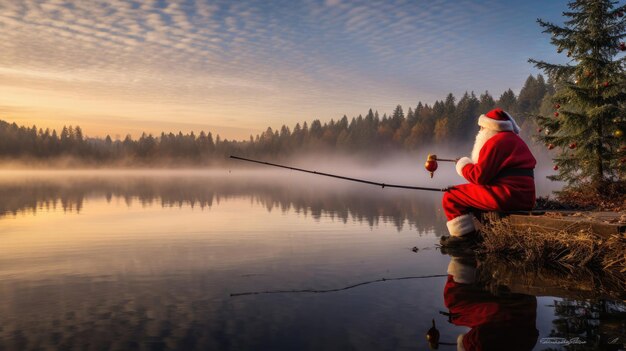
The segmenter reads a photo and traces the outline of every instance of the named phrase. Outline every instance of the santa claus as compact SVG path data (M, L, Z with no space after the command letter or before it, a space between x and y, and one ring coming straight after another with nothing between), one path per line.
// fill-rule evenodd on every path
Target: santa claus
M477 269L475 260L468 257L457 257L453 256L448 267L448 278L444 288L444 302L448 310L449 322L458 326L470 327L469 331L457 337L457 350L469 351L492 350L529 351L534 348L539 334L536 328L536 319L537 301L534 296L511 292L504 287L496 294L486 290L481 284L476 284Z
M519 136L520 128L509 114L501 109L495 109L479 117L478 124L480 126L470 158L464 157L457 161L456 168L458 173L470 183L455 186L444 194L443 207L448 220L447 225L450 235L442 238L440 243L444 246L458 246L472 244L477 237L472 211L498 211L531 210L535 202L535 187L533 173L536 161L525 142Z

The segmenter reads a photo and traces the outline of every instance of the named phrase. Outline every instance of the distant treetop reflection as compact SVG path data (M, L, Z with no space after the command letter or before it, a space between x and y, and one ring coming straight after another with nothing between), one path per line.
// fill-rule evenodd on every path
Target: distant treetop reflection
M407 224L421 233L431 231L442 232L444 220L440 211L440 195L422 192L384 189L368 186L323 181L305 184L296 182L285 177L272 177L250 174L162 175L153 176L144 173L127 175L61 175L31 175L27 177L0 177L0 215L61 209L68 212L80 213L86 199L105 198L108 203L115 198L122 199L129 206L138 203L144 206L180 207L187 206L206 209L233 198L247 198L270 211L277 210L284 212L292 211L319 219L325 216L343 221L353 220L375 226L382 221L392 223L399 231Z

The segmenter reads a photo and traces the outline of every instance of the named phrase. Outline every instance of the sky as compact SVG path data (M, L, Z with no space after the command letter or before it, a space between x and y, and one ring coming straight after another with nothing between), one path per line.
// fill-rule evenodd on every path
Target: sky
M458 97L466 91L491 92L496 98L509 87L518 92L528 75L540 73L527 62L530 57L555 61L560 59L536 22L537 18L559 22L567 1L557 0L500 1L436 0L351 1L345 0L260 0L256 1L162 0L0 0L0 119L19 124L60 129L63 125L80 125L87 136L137 137L143 133L208 131L229 139L246 139L267 129L319 119L323 122L367 113L368 108L389 114L397 104L414 108L419 101L432 103L451 92Z

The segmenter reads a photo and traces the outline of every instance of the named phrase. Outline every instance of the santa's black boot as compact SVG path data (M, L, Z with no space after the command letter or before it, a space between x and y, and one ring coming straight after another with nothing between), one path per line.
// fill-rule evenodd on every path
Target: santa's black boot
M442 237L439 244L443 247L454 248L471 248L475 246L478 237L474 223L474 216L470 213L461 215L449 220L446 224L448 230L451 235Z
M447 248L473 248L478 244L479 240L479 236L476 230L461 236L445 236L441 237L440 242L440 246Z

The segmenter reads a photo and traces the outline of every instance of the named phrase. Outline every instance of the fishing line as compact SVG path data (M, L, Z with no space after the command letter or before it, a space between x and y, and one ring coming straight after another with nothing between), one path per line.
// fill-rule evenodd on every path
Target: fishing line
M381 183L368 180L342 176L328 173L313 171L300 168L283 165L262 161L254 160L236 156L231 155L230 158L238 160L256 163L265 165L287 169L297 171L324 176L346 180L356 182L379 186L383 188L396 188L416 190L435 191L440 192L444 192L449 191L453 187L443 188L437 188L423 187L402 185Z
M230 296L234 297L252 295L269 294L292 293L325 293L342 291L366 285L374 283L390 281L433 278L447 277L447 274L437 274L435 275L413 276L393 278L383 278L375 280L363 282L351 285L346 287L340 288L320 290L318 289L287 290L277 290L255 291L251 292L231 293Z

